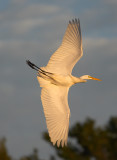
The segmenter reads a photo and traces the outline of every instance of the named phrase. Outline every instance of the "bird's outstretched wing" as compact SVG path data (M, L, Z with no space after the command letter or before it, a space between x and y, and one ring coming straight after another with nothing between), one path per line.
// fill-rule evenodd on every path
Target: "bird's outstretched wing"
M50 138L51 138L51 142L54 144L56 144L57 141L57 146L60 146L60 143L62 146L67 145L67 141L68 135L69 124L70 110L69 111L67 96L68 98L68 92L69 88L67 87L58 86L51 84L47 86L43 88L42 87L41 98L42 102L45 116L46 118L46 122Z
M49 72L65 75L70 74L71 74L72 70L74 66L81 57L83 54L82 44L82 40L80 24L80 20L74 19L76 20L69 21L69 23L64 36L63 39L62 43L58 49L56 51L51 57L46 67L44 68Z

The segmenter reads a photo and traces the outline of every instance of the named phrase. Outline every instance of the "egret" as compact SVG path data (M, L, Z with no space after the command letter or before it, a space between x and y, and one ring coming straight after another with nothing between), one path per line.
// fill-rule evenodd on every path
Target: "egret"
M69 88L73 85L77 83L87 82L87 80L96 80L100 81L102 80L89 76L91 75L84 75L80 77L76 77L71 74L74 66L77 62L82 56L83 55L82 40L81 32L80 21L79 19L75 19L71 21L69 21L64 37L60 46L51 57L48 63L45 67L38 67L34 64L32 63L28 60L26 61L29 66L34 69L38 71L37 74L37 78L39 83L42 88L41 93L41 98L47 126L49 134L49 136L53 145L57 144L58 147L62 145L62 147L67 145L68 133L69 128L70 110L68 104L68 94Z

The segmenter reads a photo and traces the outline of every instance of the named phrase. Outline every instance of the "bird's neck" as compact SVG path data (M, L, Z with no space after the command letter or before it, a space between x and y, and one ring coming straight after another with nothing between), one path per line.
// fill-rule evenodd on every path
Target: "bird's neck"
M72 76L72 77L74 84L77 83L82 83L86 82L86 80L81 78L82 77L78 78L80 77L76 77Z

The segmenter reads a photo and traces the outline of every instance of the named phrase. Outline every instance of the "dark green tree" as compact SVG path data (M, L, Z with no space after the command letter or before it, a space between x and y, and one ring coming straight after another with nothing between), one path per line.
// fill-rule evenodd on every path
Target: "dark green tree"
M116 160L117 158L117 117L111 117L107 125L106 124L106 129L108 134L109 146L108 150L109 154L109 159L112 160Z
M59 159L68 160L90 160L94 158L96 160L117 160L117 117L111 117L105 126L102 127L96 126L95 121L89 118L88 118L82 123L77 123L73 126L71 128L69 132L69 138L67 147L59 147L59 148L55 145L54 147L50 141L48 133L44 133L43 136L46 141L50 143L52 147L56 150L56 156L51 155L48 159L51 160L57 160L55 159L59 157ZM1 138L0 141L0 160L13 160L9 155L6 146L6 140L5 138ZM32 153L26 156L22 156L19 160L41 160L38 153L38 149L35 148Z
M59 157L65 160L91 160L91 158L93 158L97 160L116 160L117 158L117 118L111 117L107 125L103 127L98 127L95 125L95 121L89 118L84 121L86 122L81 123L77 123L70 129L69 134L69 140L68 145L69 146L61 148L63 147L58 148L56 145L54 146L51 144L55 149L58 157ZM48 142L50 142L49 138L48 133L44 133L44 139Z
M0 160L11 160L11 158L8 153L6 146L6 139L5 138L1 138L0 141Z
M33 153L27 156L23 156L20 160L43 160L39 158L38 153L38 149L36 147L33 151Z

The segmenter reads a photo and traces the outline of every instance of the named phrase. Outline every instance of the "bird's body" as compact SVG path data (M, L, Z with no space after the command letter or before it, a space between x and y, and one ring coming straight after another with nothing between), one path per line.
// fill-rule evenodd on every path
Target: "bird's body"
M49 135L53 144L57 143L57 146L63 145L61 146L67 145L67 141L68 135L69 126L70 110L68 104L68 92L70 87L76 83L84 82L88 79L99 80L101 79L94 78L88 75L81 76L80 78L72 76L71 73L74 66L81 57L83 55L82 40L81 32L80 23L79 19L74 19L76 20L69 21L69 23L63 39L62 43L55 53L52 55L46 67L38 67L29 61L27 61L27 64L34 69L38 71L37 78L41 88L42 86L41 97L42 103L46 120Z
M39 72L39 75L41 75L41 77L39 76L37 76L37 78L41 86L43 86L42 78L44 81L45 79L47 83L56 85L61 86L67 87L71 87L73 84L82 82L86 82L86 80L76 77L75 77L71 75L66 75L68 76L65 75L51 74L47 76L45 75L47 74L42 75L42 73L40 74Z

